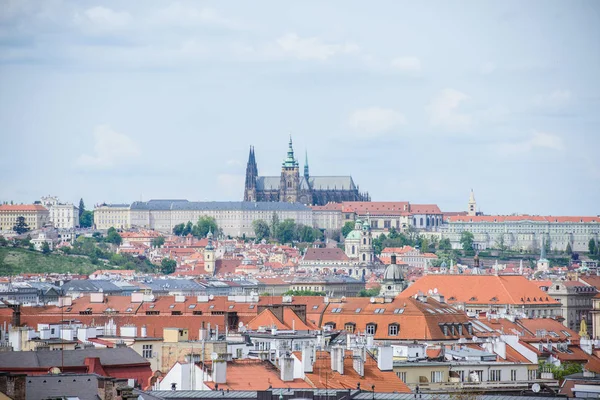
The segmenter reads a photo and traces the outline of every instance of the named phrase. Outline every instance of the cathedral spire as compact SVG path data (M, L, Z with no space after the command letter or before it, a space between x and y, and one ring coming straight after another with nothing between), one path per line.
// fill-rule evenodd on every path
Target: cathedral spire
M298 161L294 158L294 154L292 138L291 134L290 134L288 151L287 152L287 157L284 161L283 166L292 168L298 166Z
M305 158L304 173L304 177L305 177L307 181L309 177L309 168L307 152L305 149Z

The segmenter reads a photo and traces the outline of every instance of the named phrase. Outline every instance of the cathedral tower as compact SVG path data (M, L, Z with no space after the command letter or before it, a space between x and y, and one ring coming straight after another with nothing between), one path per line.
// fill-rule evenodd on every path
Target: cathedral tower
M250 147L249 157L246 170L246 174L244 194L244 201L250 201L254 202L257 201L256 184L258 173L253 146Z
M298 201L299 189L300 184L299 165L298 161L294 158L294 154L291 135L290 136L289 144L287 156L282 165L279 192L279 201L293 203Z

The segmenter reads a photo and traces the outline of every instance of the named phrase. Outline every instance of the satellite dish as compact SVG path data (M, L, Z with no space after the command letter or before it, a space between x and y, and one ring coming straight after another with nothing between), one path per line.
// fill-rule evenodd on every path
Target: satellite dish
M239 328L242 328L244 326L243 322L240 321L238 325Z
M433 291L434 294L437 294L438 293L438 289L436 288L434 288Z
M531 388L533 392L538 393L540 392L541 388L539 384L538 383L534 383Z
M213 361L217 359L218 358L218 354L216 352L212 352L211 355L211 360L213 360Z
M370 299L370 303L374 303L375 301L375 297L371 297Z
M209 296L209 300L213 300L214 299L214 295L212 294L210 295Z
M434 293L433 292L430 288L428 291L429 296L430 295Z

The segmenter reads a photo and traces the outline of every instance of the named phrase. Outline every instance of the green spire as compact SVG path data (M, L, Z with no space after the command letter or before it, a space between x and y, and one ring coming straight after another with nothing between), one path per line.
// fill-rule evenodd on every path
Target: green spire
M296 167L298 166L298 162L295 160L294 155L292 139L291 135L290 133L289 145L287 154L287 158L284 161L283 166L291 168Z
M304 171L304 175L307 180L309 176L309 168L307 152L305 149L305 158Z

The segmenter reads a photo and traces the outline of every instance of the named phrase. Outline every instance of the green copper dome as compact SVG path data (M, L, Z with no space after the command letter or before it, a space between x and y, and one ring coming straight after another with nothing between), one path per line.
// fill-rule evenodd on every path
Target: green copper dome
M361 236L360 232L353 230L346 236L346 240L360 240Z

